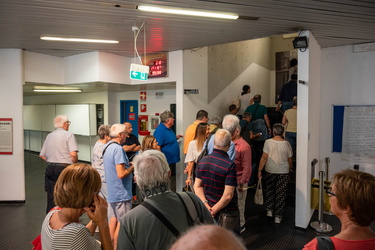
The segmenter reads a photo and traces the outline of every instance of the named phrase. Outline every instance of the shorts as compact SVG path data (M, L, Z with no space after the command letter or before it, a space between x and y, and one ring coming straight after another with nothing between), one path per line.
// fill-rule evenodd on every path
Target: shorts
M117 221L120 221L128 211L130 211L132 207L132 203L131 200L126 201L112 203L109 203L108 210L108 218L116 217Z

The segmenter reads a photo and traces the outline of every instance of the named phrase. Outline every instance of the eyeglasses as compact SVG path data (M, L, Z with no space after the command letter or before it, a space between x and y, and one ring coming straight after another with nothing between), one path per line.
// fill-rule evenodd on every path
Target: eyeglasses
M326 189L326 194L327 192L328 197L337 196L336 194L332 192L332 188L330 187Z
M71 123L72 122L68 120L68 121L65 122L70 125Z

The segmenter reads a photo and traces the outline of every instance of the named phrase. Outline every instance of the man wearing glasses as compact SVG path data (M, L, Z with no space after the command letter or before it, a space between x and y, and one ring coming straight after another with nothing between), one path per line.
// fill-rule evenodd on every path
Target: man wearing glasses
M68 131L71 122L69 121L67 116L63 115L59 115L54 118L54 124L55 130L49 134L47 136L42 148L39 156L48 163L45 174L45 190L47 193L47 207L46 212L48 213L55 206L53 194L55 184L60 174L64 168L78 161L78 148L76 140L74 134Z

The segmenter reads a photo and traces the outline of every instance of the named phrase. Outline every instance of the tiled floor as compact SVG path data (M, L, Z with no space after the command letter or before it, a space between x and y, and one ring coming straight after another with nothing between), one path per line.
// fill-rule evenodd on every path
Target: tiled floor
M44 171L47 164L34 154L25 153L26 185L26 200L25 204L0 204L0 249L8 250L14 250L31 249L31 242L40 232L41 225L45 215L46 199L46 195L44 191ZM303 230L294 227L294 216L293 199L288 199L286 210L282 222L278 225L271 219L266 217L264 207L256 205L252 202L255 190L249 188L246 211L246 230L241 236L248 249L269 249L286 250L300 249L309 241L315 237L316 233L310 228ZM332 234L336 234L340 229L340 224L336 217L326 215L325 220L335 229ZM317 220L315 212L312 221Z

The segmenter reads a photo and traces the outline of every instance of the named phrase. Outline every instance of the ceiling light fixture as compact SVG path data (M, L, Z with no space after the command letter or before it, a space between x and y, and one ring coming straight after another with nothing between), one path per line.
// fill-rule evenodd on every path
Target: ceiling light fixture
M216 12L207 11L190 9L177 8L167 7L160 7L148 6L140 5L142 6L137 6L137 9L144 11L154 12L171 14L188 15L193 16L210 17L215 18L234 19L238 19L239 17L238 15L230 13Z
M70 38L52 37L40 37L41 40L56 41L76 42L81 42L98 43L108 43L115 44L119 43L119 41L113 40L107 40L89 39L74 38Z
M82 89L73 88L65 87L49 87L39 86L35 86L33 90L35 92L54 92L67 93L71 93L82 92Z

